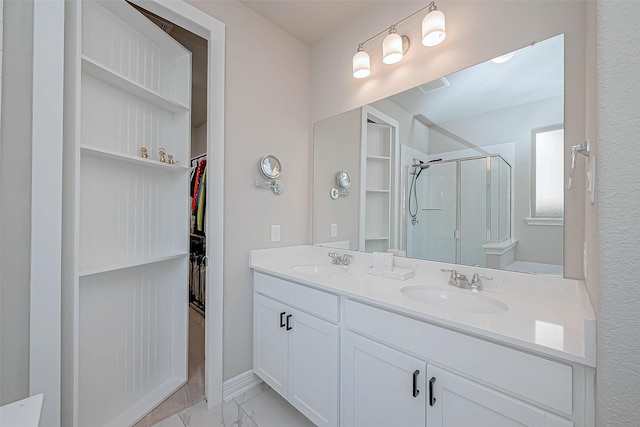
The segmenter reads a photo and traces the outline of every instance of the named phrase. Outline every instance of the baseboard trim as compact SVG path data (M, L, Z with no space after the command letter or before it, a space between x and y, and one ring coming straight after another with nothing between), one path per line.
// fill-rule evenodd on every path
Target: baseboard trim
M245 372L223 382L223 400L226 402L237 396L262 383L263 382L259 377L255 375L252 369Z

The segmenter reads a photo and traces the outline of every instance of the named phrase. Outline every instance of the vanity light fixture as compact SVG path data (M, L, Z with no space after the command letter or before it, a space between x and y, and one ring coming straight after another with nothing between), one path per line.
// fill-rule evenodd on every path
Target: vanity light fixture
M443 13L437 9L435 2L432 2L428 5L429 11L422 22L422 44L429 47L438 45L446 38L445 23L445 17Z
M383 62L386 64L395 64L401 60L408 49L409 44L409 40L407 36L400 36L397 32L395 25L392 25L389 30L389 34L383 41Z
M360 44L356 53L353 58L353 76L356 78L364 78L369 76L371 72L370 67L370 58L367 52L365 52L362 44Z
M383 42L383 62L386 64L394 64L400 61L408 50L410 42L408 37L397 33L396 27L427 8L430 10L422 21L422 44L426 46L434 46L439 44L446 38L445 25L445 18L443 13L437 9L435 2L432 1L426 6L420 9L371 37L358 45L357 51L353 58L352 63L353 76L358 79L368 77L371 73L370 56L364 49L364 45L383 34L388 33Z

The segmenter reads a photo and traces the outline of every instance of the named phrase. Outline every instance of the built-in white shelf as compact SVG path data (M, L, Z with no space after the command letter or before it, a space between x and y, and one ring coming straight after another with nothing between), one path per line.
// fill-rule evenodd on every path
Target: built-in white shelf
M104 65L85 55L82 55L81 60L82 66L82 70L95 77L120 89L161 107L172 112L188 112L190 108L185 105L147 88L116 71Z
M187 165L165 163L155 160L131 155L93 146L82 144L80 147L82 153L94 156L102 157L114 160L126 162L149 167L175 171L183 171L188 169Z
M388 240L391 238L388 236L367 236L366 235L365 240Z
M79 277L83 277L115 271L124 269L137 267L157 263L183 258L188 256L188 252L160 257L156 257L124 262L108 264L85 268L80 269L79 274L78 272Z
M367 155L367 159L376 160L390 160L391 158L387 156L379 156Z
M369 193L390 193L390 190L386 189L367 189L366 191Z
M135 403L106 424L106 427L118 427L130 424L131 420L135 420L139 415L155 405L166 396L171 394L181 387L184 383L183 379L170 377L159 385L151 392Z

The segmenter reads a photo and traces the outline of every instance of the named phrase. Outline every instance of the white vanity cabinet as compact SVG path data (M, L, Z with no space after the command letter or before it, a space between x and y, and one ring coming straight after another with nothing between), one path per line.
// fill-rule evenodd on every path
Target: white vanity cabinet
M339 354L338 301L337 296L256 272L254 278L254 343L253 358L254 372L263 380L318 426L338 426L339 375L338 370Z
M540 409L472 381L456 375L429 364L427 368L428 393L426 397L428 406L427 415L427 427L452 427L475 426L508 427L528 426L533 427L568 427L573 426L572 422L552 415Z
M594 427L594 367L578 360L570 353L554 352L505 335L487 334L456 328L456 323L434 316L427 320L419 310L400 307L392 298L359 296L365 286L385 285L380 280L362 281L354 273L329 277L289 277L285 268L272 269L254 270L254 372L317 425L348 427L458 427L473 426ZM482 317L487 321L506 321L493 317Z
M354 333L346 331L343 337L342 381L343 385L342 401L343 405L343 420L341 425L357 427L392 426L424 426L426 416L425 393L426 362Z
M347 299L345 305L342 371L342 427L384 427L392 425L439 427L490 426L566 427L575 425L569 420L574 412L573 386L574 380L571 366L462 334L365 304ZM416 391L413 381L412 373L416 374Z

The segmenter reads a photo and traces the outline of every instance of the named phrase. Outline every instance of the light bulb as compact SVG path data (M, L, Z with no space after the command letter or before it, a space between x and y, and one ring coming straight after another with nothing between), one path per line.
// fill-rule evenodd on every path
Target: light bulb
M359 46L357 53L353 56L353 76L356 78L364 78L369 76L371 72L370 67L370 58L368 54L364 50L362 46Z
M492 59L491 61L497 64L505 63L506 62L510 60L515 54L515 52L511 52Z
M383 62L386 64L394 64L400 61L403 57L403 48L402 37L398 35L394 27L392 27L388 36L384 39L383 44Z
M445 17L443 13L435 8L434 4L431 10L425 17L422 22L422 44L425 46L435 46L441 43L446 38L445 23Z

